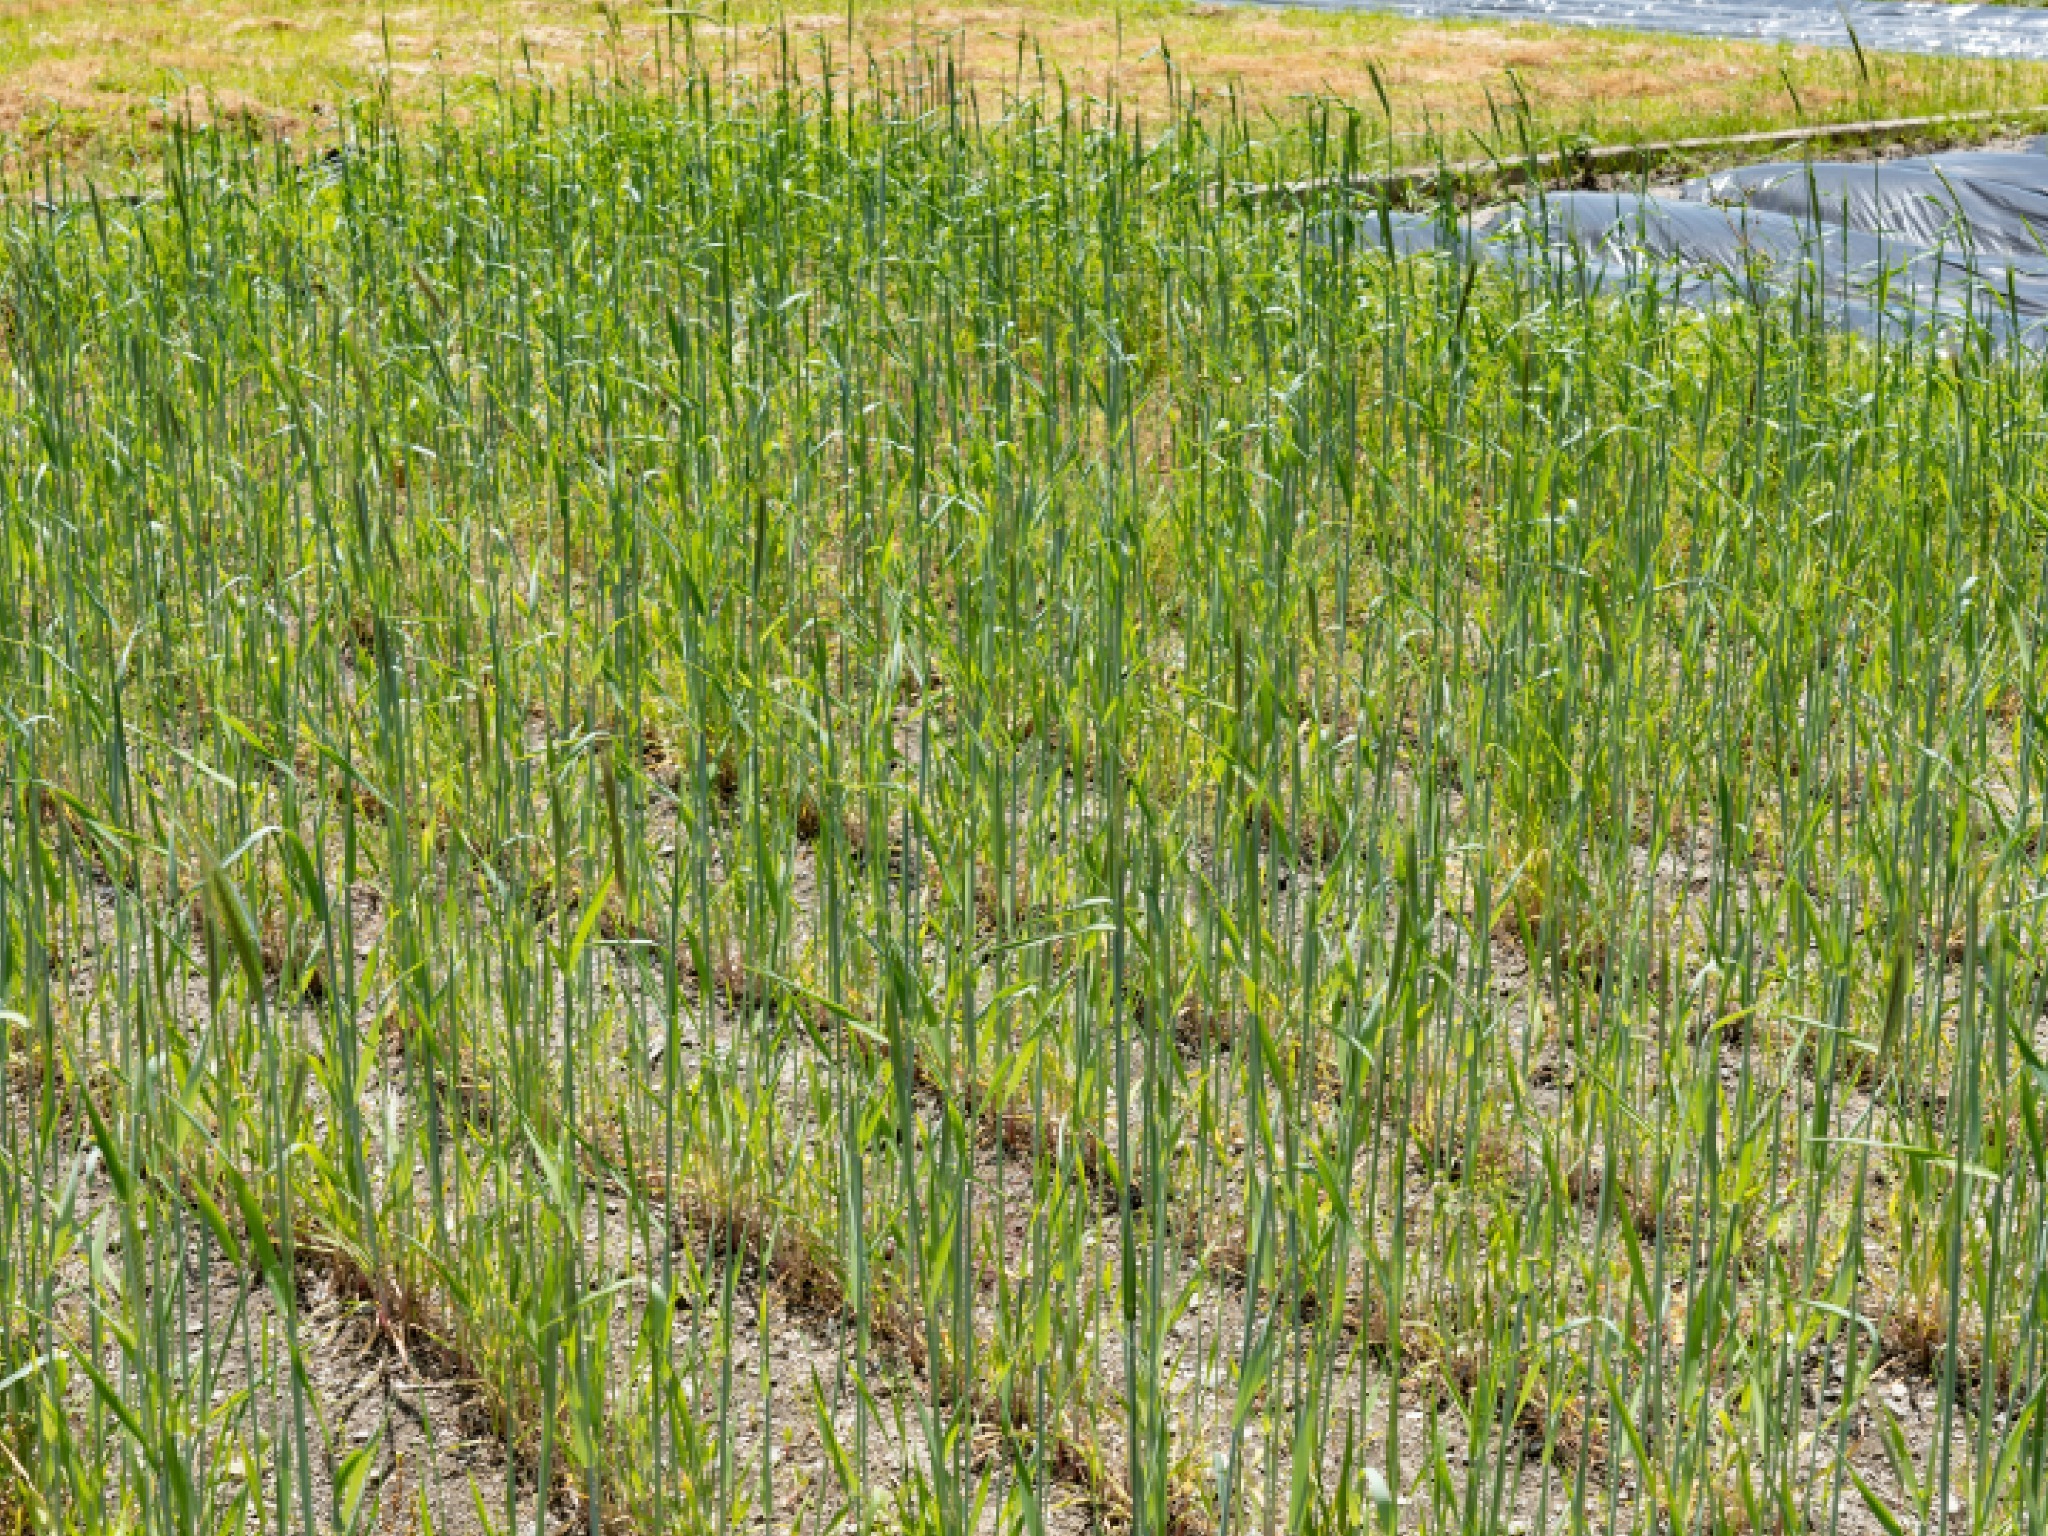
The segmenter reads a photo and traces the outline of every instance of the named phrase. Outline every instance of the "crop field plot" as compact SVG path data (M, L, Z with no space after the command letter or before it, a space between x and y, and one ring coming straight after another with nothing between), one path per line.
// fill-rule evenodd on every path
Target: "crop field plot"
M2048 1519L2043 561L2048 372L1971 334L1878 346L1828 333L1799 301L1711 315L1447 256L1391 261L1337 223L1232 194L1264 176L1345 170L1370 131L1334 112L1303 119L1283 160L1227 112L1133 123L1110 106L961 84L941 54L836 83L738 83L679 49L653 78L516 94L462 125L361 116L329 155L230 130L178 132L130 195L46 175L0 207L0 1161L0 1513L23 1532L663 1532L2037 1532Z

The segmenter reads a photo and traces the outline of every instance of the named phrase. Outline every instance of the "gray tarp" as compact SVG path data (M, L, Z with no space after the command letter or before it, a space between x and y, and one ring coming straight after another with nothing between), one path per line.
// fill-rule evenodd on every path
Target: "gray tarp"
M1953 156L1945 169L1888 162L1845 164L1775 163L1719 172L1687 184L1683 196L1700 203L1737 204L1868 233L1903 237L1921 244L1971 250L1984 255L2048 259L2048 191L1957 169Z
M1349 217L1353 242L1358 245L1387 248L1397 255L1409 255L1443 248L1442 225L1433 217L1395 210L1354 211ZM1311 238L1320 244L1333 243L1339 234L1338 222L1325 214L1316 219L1311 227Z
M2048 335L2048 257L1984 256L1955 240L1931 243L1888 231L1849 228L1824 200L1789 213L1741 202L1725 203L1633 192L1543 193L1448 228L1424 216L1357 211L1350 215L1353 240L1378 247L1390 237L1396 253L1451 247L1586 291L1638 290L1652 285L1676 303L1694 307L1785 301L1809 305L1825 326L1866 334L1943 335L1969 317L2001 341L2040 346ZM1311 229L1318 242L1330 242L1339 228L1325 215Z
M1505 211L1485 228L1484 247L1492 259L1510 262L1580 263L1607 283L1659 281L1683 304L1794 297L1816 303L1828 324L1868 332L1879 328L1924 330L1926 321L1954 322L1969 314L2002 335L2026 333L2048 320L2048 264L2039 275L1956 255L1918 243L1753 207L1729 207L1636 193L1558 193L1532 198Z
M1926 170L1951 178L1964 177L2032 189L2048 194L2048 154L2034 152L1965 150L1943 152L1932 155L1890 160L1881 163L1890 168Z

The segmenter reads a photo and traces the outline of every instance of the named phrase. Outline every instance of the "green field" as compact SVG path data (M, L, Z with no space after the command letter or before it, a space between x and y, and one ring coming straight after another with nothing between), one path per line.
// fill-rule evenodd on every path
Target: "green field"
M0 1515L21 1532L1260 1532L2039 1532L2048 1521L2048 939L2046 369L1973 336L1879 347L1825 333L1801 304L1707 315L1435 257L1397 262L1232 191L1266 176L1352 169L1382 130L1337 108L1158 115L963 80L944 53L899 55L849 77L734 78L682 32L630 77L503 92L460 116L364 107L326 156L251 131L170 132L124 196L48 166L0 203L0 1165Z
M869 63L895 70L943 50L964 89L995 96L1043 83L1048 97L1120 102L1132 116L1157 126L1191 101L1243 113L1267 137L1291 134L1314 99L1367 105L1372 129L1391 129L1401 161L1428 160L1442 141L1455 158L1480 152L1472 136L1498 143L1506 115L1522 114L1537 133L1614 140L1712 134L1803 123L2048 106L2048 63L1902 56L1534 25L1435 24L1372 12L1309 11L1182 0L983 0L971 5L933 5L927 0L858 0L801 11L760 0L683 7L633 0L0 0L0 167L17 175L54 159L91 169L154 167L162 132L179 118L239 126L305 146L331 142L352 101L379 96L393 120L413 126L492 117L507 89L582 89L594 76L656 79L685 31L716 73L859 84Z

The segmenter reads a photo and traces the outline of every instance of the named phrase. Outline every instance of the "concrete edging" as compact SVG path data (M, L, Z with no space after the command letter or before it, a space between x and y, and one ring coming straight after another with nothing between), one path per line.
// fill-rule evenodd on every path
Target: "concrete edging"
M1689 155L1764 150L1834 142L1881 142L1918 134L1983 124L2048 120L2048 105L1922 117L1823 124L1729 135L1550 150L1518 159L1480 158L1398 168L1390 171L1238 187L1232 195L1249 200L1299 200L1335 190L1398 196L1427 189L1433 191L1446 181L1455 189L1484 185L1502 186L1645 169L1662 162Z

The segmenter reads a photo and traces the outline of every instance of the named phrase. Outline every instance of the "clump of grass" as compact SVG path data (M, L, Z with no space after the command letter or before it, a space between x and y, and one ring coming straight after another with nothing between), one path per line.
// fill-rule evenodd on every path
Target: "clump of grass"
M1938 1296L1908 1294L1899 1300L1886 1321L1883 1331L1884 1346L1889 1356L1898 1360L1906 1372L1926 1380L1932 1380L1948 1343L1946 1308Z

